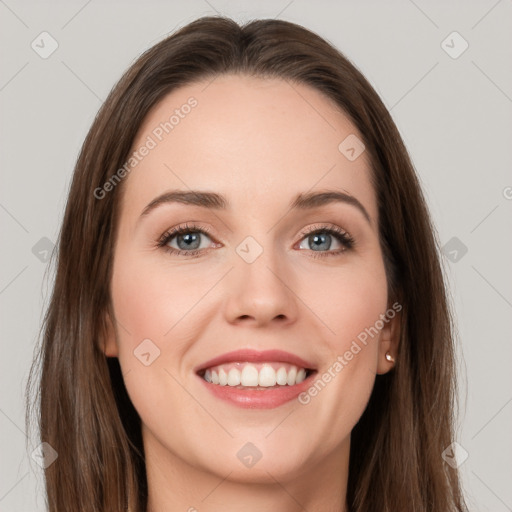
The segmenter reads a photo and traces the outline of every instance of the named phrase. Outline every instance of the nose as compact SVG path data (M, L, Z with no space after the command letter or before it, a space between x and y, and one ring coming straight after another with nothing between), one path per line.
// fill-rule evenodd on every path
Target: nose
M234 258L234 267L227 277L226 290L228 296L225 312L228 323L237 324L242 322L259 327L275 322L280 325L287 325L296 321L298 308L297 297L294 291L294 278L290 268L286 264L285 258L276 258L276 251L265 247L260 256L250 264L235 253Z

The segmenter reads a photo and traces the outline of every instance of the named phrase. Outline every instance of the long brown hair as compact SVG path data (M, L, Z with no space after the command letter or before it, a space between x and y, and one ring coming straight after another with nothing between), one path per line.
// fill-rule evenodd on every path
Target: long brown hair
M257 20L242 26L224 17L204 17L191 23L145 52L125 73L102 106L84 142L74 172L58 243L55 281L51 301L45 315L40 345L32 366L27 391L27 427L32 416L37 416L41 441L51 444L59 458L44 471L49 512L69 510L144 512L147 505L147 483L139 417L128 396L117 359L104 356L102 336L106 311L113 317L109 289L122 182L100 200L92 192L101 187L124 165L145 116L165 95L181 86L232 72L308 85L324 94L346 113L360 132L371 163L373 185L378 197L379 233L391 296L402 304L400 344L394 371L378 376L368 406L352 432L347 500L350 512L466 511L457 471L443 461L442 452L453 442L455 399L454 331L439 254L439 246L415 171L397 129L377 93L348 59L317 35L296 24L278 20ZM40 408L36 415L32 411L35 401Z

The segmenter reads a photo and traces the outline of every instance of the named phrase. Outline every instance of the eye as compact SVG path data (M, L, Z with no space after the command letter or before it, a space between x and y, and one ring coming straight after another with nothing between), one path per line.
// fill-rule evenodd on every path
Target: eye
M321 226L302 233L301 236L306 237L299 247L302 249L306 248L318 254L312 254L312 257L316 257L335 256L352 249L355 243L354 239L344 230L336 226ZM338 250L330 251L333 237L341 247ZM304 243L305 243L311 247L303 247Z
M307 249L317 254L311 254L312 257L322 257L339 255L353 248L355 241L347 232L337 226L331 226L327 225L306 230L300 235L304 241L299 245L299 249ZM207 238L211 240L208 229L199 227L200 226L186 224L185 226L179 226L164 233L157 242L157 246L174 255L194 257L200 256L206 250L211 243L201 247L202 238ZM340 248L336 250L331 250L332 242L333 237ZM308 244L312 248L304 247L304 243Z
M157 244L157 246L172 254L191 256L199 256L207 247L201 247L202 238L210 238L208 235L209 230L193 225L186 224L185 226L179 226L170 230L163 234Z

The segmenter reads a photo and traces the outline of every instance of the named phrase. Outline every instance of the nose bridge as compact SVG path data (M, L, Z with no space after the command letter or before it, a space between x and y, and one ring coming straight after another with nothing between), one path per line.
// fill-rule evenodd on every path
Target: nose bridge
M230 320L234 321L241 317L252 317L259 325L277 318L285 318L289 320L295 318L296 308L295 298L291 288L291 281L293 277L287 266L280 247L274 239L273 231L266 232L262 230L254 235L248 235L235 247L234 262L235 267L231 273L229 286L230 294L226 313Z

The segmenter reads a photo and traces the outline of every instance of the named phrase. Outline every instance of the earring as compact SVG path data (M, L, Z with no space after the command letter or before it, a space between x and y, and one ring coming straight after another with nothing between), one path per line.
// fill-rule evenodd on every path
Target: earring
M390 362L394 362L395 360L394 358L389 351L387 352L386 352L385 356L386 360Z

